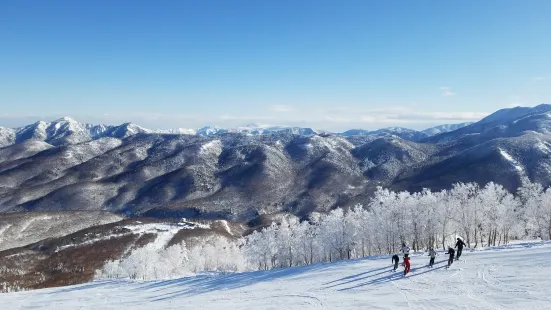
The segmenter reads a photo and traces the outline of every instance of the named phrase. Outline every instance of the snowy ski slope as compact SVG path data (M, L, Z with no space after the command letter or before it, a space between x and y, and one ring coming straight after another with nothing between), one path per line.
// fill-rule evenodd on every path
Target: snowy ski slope
M150 282L109 281L97 282L68 287L4 294L0 294L1 309L239 309L466 309L549 309L551 305L551 243L534 242L473 252L465 251L461 261L457 262L448 271L444 267L445 255L439 255L435 269L427 269L428 257L419 255L412 258L412 273L403 279L400 272L390 273L390 258L378 257L284 269L224 275L204 275L175 280Z

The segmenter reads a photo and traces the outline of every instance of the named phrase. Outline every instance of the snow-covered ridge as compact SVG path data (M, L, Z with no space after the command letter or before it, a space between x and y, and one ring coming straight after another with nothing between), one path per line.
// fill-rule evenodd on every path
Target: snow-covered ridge
M0 217L0 251L33 243L46 238L55 238L70 234L94 225L101 225L123 220L122 216L105 212L92 212L78 211L76 212L65 212L43 213L39 212L29 213L15 213L5 214Z
M46 142L53 145L61 145L76 144L106 137L122 139L138 134L150 134L154 133L165 134L195 134L194 130L180 128L172 130L153 130L147 129L132 123L126 123L118 126L102 125L96 125L81 123L69 117L65 117L49 122L40 121L30 125L13 129L0 127L0 147L29 140L38 140Z
M177 223L143 223L139 221L136 221L135 224L122 226L123 228L128 230L132 233L144 234L148 233L171 232L178 231L182 229L194 229L199 228L206 229L210 229L210 225L189 221L184 218Z
M251 124L233 128L223 128L215 126L208 126L197 129L182 128L157 130L147 129L131 123L127 123L116 126L84 124L76 121L69 117L64 117L52 122L41 121L24 127L12 129L0 127L0 147L31 139L41 140L54 145L61 145L79 143L104 137L124 138L141 133L150 134L185 134L207 136L213 136L228 133L240 133L250 135L260 135L280 133L303 135L334 134L346 136L383 136L394 135L410 141L421 141L428 138L458 131L458 135L468 134L474 131L484 130L490 124L502 125L510 122L514 123L528 116L542 114L547 117L551 109L551 105L543 104L532 108L522 107L500 110L490 115L477 123L445 124L420 131L398 127L392 127L375 130L353 129L339 133L335 133L309 128L256 124ZM451 137L443 136L437 140L450 141Z
M199 151L201 155L210 154L212 154L216 156L219 156L222 151L222 144L220 140L213 140L211 141L206 143L201 146Z
M308 128L258 124L253 124L232 128L223 128L215 126L208 126L197 129L182 128L172 129L148 129L132 123L127 123L115 126L111 125L97 125L81 123L69 117L64 117L50 122L39 121L30 125L18 128L6 128L0 127L0 147L28 140L39 140L54 145L60 145L75 144L105 137L109 137L123 139L138 134L167 134L213 136L228 133L239 133L249 135L266 135L280 133L285 133L299 135L333 134L346 136L357 135L375 135L379 136L390 135L395 135L407 140L418 141L435 134L454 130L462 127L467 124L444 125L423 131L419 131L397 127L392 127L371 131L359 129L346 131L342 133L330 133L325 131Z
M199 228L206 229L210 229L210 225L187 221L185 219L181 219L181 221L177 223L144 223L137 221L131 225L126 225L122 226L124 232L111 234L99 237L93 237L90 233L91 238L83 242L76 244L67 244L57 248L55 252L62 251L72 247L89 245L103 240L116 239L129 234L135 234L139 235L150 234L155 234L156 238L152 245L156 249L160 249L168 245L171 239L182 229L190 229L188 230Z
M454 124L450 124L442 125L430 128L422 131L424 133L428 135L428 136L432 136L443 133L454 131L459 129L470 125L474 123L471 122L465 122L467 123Z
M453 131L441 133L434 136L426 141L432 143L447 142L471 135L481 135L489 137L493 136L497 137L505 135L508 136L515 136L527 131L533 131L543 133L548 133L550 128L548 115L551 111L551 105L547 104L542 104L535 107L518 107L499 110L486 117L478 122L457 129Z

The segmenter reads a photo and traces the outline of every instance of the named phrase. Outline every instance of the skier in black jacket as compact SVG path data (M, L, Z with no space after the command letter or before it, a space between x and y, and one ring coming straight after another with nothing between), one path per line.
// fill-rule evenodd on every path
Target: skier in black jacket
M449 254L449 258L447 268L448 268L452 265L454 260L455 251L451 246L448 248L448 252L444 254Z
M398 267L399 261L399 256L396 254L395 253L392 257L392 261L394 265L393 271L396 271Z
M455 248L457 248L457 253L456 260L460 260L459 259L462 253L463 247L467 245L459 238L457 238L457 240Z

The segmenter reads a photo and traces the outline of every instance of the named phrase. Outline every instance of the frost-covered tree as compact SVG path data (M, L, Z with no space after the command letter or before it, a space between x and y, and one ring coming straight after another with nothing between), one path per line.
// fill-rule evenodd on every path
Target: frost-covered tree
M96 274L96 278L126 278L140 280L149 280L166 279L185 276L191 274L191 271L186 267L189 253L184 243L177 244L165 249L157 249L154 244L149 244L138 249L133 250L128 256L121 259L109 262L100 270Z
M248 268L247 259L242 250L243 242L242 240L231 240L227 238L219 236L208 238L201 240L193 247L189 251L189 260L186 267L195 273L206 271L235 272L247 270Z
M439 229L438 224L438 208L440 205L440 193L432 193L429 189L424 189L422 193L418 197L417 207L422 211L420 222L423 228L422 234L424 242L425 242L424 246L428 248L436 246Z
M255 269L263 270L313 264L377 254L387 254L399 252L402 242L408 243L413 250L418 251L439 245L444 248L454 245L456 237L462 236L469 247L507 244L512 238L537 237L551 240L551 188L545 189L540 185L526 179L515 197L502 186L494 183L489 183L482 187L472 183L460 183L453 185L451 189L434 192L427 189L417 193L395 192L379 187L372 198L364 206L359 204L350 209L337 208L327 213L312 213L307 220L301 221L291 215L280 216L270 225L252 233L241 239L214 237L192 242L190 249L181 244L163 250L148 246L135 250L125 258L107 264L99 274L103 277L124 277L136 279L159 279L206 271L233 272Z
M480 207L478 203L479 188L477 184L471 183L463 184L465 183L458 183L453 185L453 188L450 190L448 199L455 209L454 215L454 219L457 225L458 229L464 237L465 241L470 248L473 237L476 241L479 223Z
M437 217L440 229L441 236L440 234L442 248L445 249L449 246L450 237L455 237L456 234L453 226L452 219L453 219L455 210L458 208L456 199L455 201L448 191L443 190L441 193L441 201L440 206L437 210Z
M282 267L291 267L297 264L299 257L297 254L299 246L298 238L298 221L296 218L284 217L281 222L276 232L276 238L277 242L276 249L278 260L279 265Z
M504 221L500 216L504 209L509 208L510 205L514 208L513 196L505 189L500 185L490 182L481 190L479 195L480 199L480 206L484 213L484 218L482 227L484 228L484 232L487 239L487 245L495 245L496 243L499 231L500 221Z
M317 261L319 250L319 244L318 240L319 230L319 225L311 224L307 221L303 221L302 223L297 224L296 230L297 248L298 252L297 255L301 257L301 260L304 265L312 264Z
M356 252L360 257L364 257L371 254L372 237L373 233L373 228L370 224L370 214L361 204L357 204L348 212L349 216L350 229L355 232L354 241Z
M507 244L509 241L512 234L518 237L522 236L522 233L519 233L519 227L521 227L522 219L520 211L519 213L520 200L513 196L512 194L508 193L502 200L500 205L499 205L497 218L498 228L500 232L499 245L503 243Z
M277 225L274 223L261 231L256 231L247 237L247 245L246 250L249 258L257 263L260 269L266 270L275 267L276 259L276 241Z
M551 217L549 207L550 202L549 201L549 188L545 190L540 184L531 182L530 180L524 179L523 184L518 190L518 195L523 209L521 210L525 224L525 230L527 234L533 237L539 237L543 239L551 239Z
M372 225L376 225L378 229L376 236L378 252L382 252L391 253L397 252L400 247L400 243L404 241L404 230L400 227L400 223L403 222L402 212L396 202L397 198L397 194L381 187L378 187L372 200L369 206L373 214Z
M538 220L536 220L540 233L541 239L551 240L551 188L547 188L541 195L539 201L537 212L538 216Z
M329 261L332 261L336 259L344 259L348 251L351 247L352 238L351 233L349 230L347 219L345 216L343 209L339 208L332 211L326 215L322 216L320 223L320 237L323 238L328 246L326 248Z

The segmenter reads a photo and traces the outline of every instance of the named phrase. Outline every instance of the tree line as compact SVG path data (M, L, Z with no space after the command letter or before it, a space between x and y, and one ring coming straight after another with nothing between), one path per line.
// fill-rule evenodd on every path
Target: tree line
M457 237L462 237L468 247L480 247L506 244L513 239L532 238L551 239L551 188L544 189L540 184L525 180L523 185L514 195L498 184L489 183L482 188L475 183L456 183L451 189L434 192L427 189L417 193L395 192L379 187L370 202L365 205L358 205L348 210L338 208L326 214L313 214L309 221L301 222L290 216L284 217L281 221L245 237L245 248L249 259L260 269L295 266L375 255L397 253L406 242L414 251L425 251L432 247L445 249L454 243Z
M108 263L98 274L98 278L126 277L144 279L155 279L175 277L207 271L234 272L252 270L264 270L304 265L399 252L402 243L406 243L415 251L425 251L432 247L445 249L453 245L456 237L462 237L468 247L483 247L507 244L511 240L529 238L551 239L551 188L544 189L540 184L524 180L523 184L514 195L498 184L490 183L482 187L474 183L456 183L451 189L434 192L427 189L416 193L396 192L379 187L370 201L363 205L359 204L349 209L338 208L326 213L312 213L308 220L302 221L291 215L283 215L269 226L237 240L231 240L219 237L207 240L191 248L186 248L185 244L179 244L178 248L157 250L147 247L135 251L129 256L121 260Z

